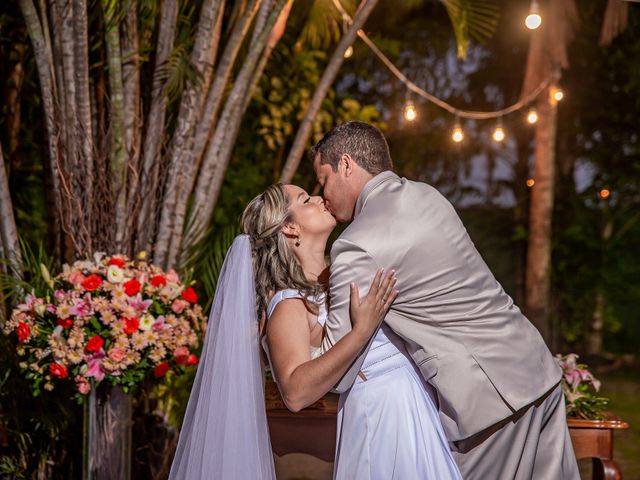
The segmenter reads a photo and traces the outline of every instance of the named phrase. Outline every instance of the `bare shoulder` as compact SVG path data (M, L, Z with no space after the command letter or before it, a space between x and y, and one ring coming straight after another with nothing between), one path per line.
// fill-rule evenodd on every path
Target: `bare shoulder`
M275 308L267 324L267 332L282 328L290 329L302 326L308 326L309 322L309 315L312 315L302 298L289 298L279 302Z

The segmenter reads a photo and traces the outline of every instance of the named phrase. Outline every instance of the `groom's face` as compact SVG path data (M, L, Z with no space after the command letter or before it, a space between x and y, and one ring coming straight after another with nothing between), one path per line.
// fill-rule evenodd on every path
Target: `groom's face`
M321 163L320 154L314 159L314 171L318 182L323 190L323 196L326 206L329 210L336 218L339 222L347 222L352 220L353 216L354 202L351 201L349 196L350 186L343 167L339 164L336 172L331 165Z

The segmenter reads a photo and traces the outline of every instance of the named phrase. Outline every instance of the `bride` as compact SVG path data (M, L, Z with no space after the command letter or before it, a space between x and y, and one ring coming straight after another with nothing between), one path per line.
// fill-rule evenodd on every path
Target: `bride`
M283 399L289 410L298 411L318 400L337 383L375 333L376 339L355 387L341 395L334 479L402 478L459 479L460 475L451 455L434 405L419 374L389 328L377 329L396 296L394 272L377 271L365 297L361 299L357 285L352 283L350 315L353 329L322 356L319 351L329 302L327 298L329 271L325 255L326 243L336 223L320 197L311 197L302 189L293 185L274 184L253 199L246 208L241 221L245 234L237 237L227 255L217 286L200 363L191 393L170 474L170 479L274 479L275 475L265 412L259 344L264 348Z

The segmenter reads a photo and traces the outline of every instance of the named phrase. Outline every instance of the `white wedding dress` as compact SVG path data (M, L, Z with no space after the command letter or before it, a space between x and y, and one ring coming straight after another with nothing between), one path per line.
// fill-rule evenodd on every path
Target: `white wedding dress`
M361 369L362 376L358 376L352 388L340 396L337 420L336 454L334 466L334 479L341 480L419 480L442 480L462 478L452 456L433 400L429 393L429 388L406 352L403 342L383 323L376 336ZM284 299L304 297L296 290L284 290L276 293L269 304L266 316L270 317L278 303ZM328 317L324 299L316 299L320 309L318 321L323 327ZM320 349L311 347L311 358L320 356ZM269 355L264 337L262 345Z

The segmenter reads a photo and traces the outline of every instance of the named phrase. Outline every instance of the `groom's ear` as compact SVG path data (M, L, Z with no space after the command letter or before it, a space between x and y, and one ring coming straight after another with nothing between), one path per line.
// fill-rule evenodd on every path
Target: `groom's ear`
M355 163L354 161L349 154L345 153L341 155L340 164L342 168L345 176L349 176L353 174Z

